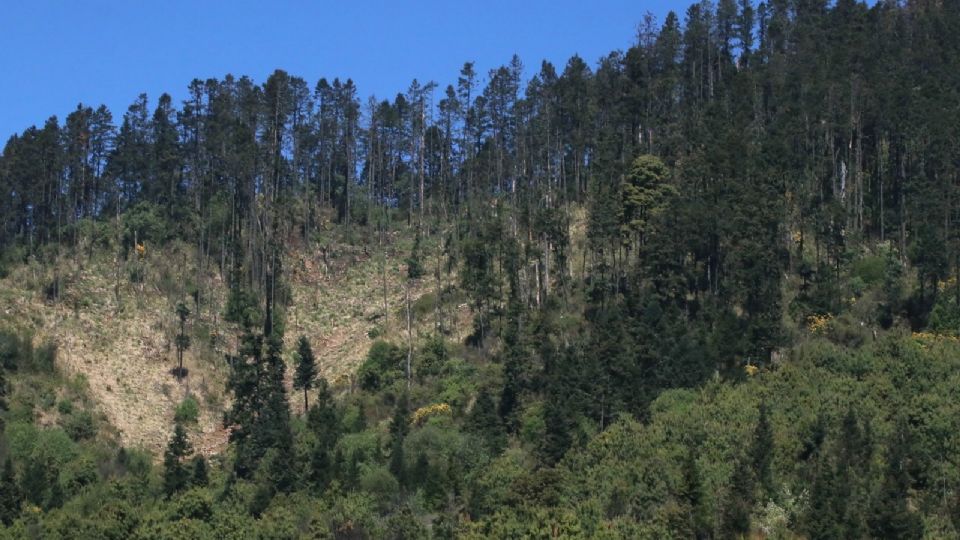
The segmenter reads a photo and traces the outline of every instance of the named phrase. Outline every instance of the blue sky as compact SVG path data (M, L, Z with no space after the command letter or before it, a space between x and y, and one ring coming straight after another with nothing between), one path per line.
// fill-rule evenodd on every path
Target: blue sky
M33 0L6 2L0 15L0 146L8 136L55 114L62 120L80 102L90 105L107 104L117 121L141 91L148 94L152 108L161 92L169 92L178 103L185 97L187 84L194 78L221 77L226 74L247 75L262 83L276 67L305 78L312 87L320 77L354 78L363 99L372 94L386 99L407 88L413 78L453 84L464 61L475 60L480 74L509 61L512 54L519 53L529 76L545 58L561 67L576 52L593 65L596 59L612 50L629 46L646 10L656 14L660 21L670 8L682 13L688 4L661 0L535 1L339 1L157 0Z

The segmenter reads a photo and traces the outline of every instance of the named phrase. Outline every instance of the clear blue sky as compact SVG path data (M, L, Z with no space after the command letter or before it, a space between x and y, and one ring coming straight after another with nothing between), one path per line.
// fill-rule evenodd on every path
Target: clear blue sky
M174 0L16 0L4 3L0 18L0 147L9 135L56 114L62 122L79 101L89 105L105 104L112 110L116 124L139 93L147 92L152 108L161 92L169 92L178 104L185 97L187 84L194 78L248 75L261 84L276 67L305 78L312 87L320 77L354 78L361 97L391 98L414 78L453 84L464 61L474 60L481 75L519 53L529 76L545 58L561 67L573 53L581 55L592 67L601 55L630 45L645 11L653 12L661 22L669 8L682 14L689 3L660 0L530 0L440 1Z

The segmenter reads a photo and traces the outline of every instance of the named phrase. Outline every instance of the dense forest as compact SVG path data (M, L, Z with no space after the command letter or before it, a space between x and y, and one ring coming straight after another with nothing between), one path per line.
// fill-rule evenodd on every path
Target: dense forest
M524 66L518 57L484 74L468 61L450 85L415 80L392 99L362 98L350 78L308 80L277 70L261 85L246 77L191 81L185 101L139 96L122 116L86 105L10 137L0 156L0 279L41 274L36 294L50 306L63 303L81 268L107 268L118 307L132 291L163 295L144 274L144 253L183 253L190 277L168 300L175 328L172 383L189 381L183 353L211 336L197 331L202 320L229 324L229 353L210 360L228 367L222 423L230 434L227 450L211 457L192 450L189 402L178 410L162 457L124 446L92 412L96 400L56 366L65 344L36 341L21 321L0 320L2 415L0 517L10 538L949 538L960 532L960 217L960 3L952 0L882 0L871 6L851 0L705 0L661 21L641 14L633 43L594 62L574 56L564 65ZM369 353L347 382L328 381L315 358L316 342L287 329L292 276L304 253L333 257L338 245L357 247L382 278L383 297L361 298L381 312L371 323ZM388 302L387 254L402 249L405 303Z

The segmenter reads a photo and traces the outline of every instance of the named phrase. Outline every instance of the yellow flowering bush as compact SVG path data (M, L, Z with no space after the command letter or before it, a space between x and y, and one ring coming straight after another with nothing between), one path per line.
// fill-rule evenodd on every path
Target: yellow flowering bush
M912 338L917 341L919 345L922 349L926 349L928 345L933 344L950 342L955 343L960 343L960 338L953 335L928 332L912 332Z
M452 413L451 407L446 403L438 403L419 408L412 414L412 423L416 425L422 425L430 416L444 415L448 415Z
M834 317L828 313L821 315L812 315L807 318L807 328L812 333L821 333L825 331Z

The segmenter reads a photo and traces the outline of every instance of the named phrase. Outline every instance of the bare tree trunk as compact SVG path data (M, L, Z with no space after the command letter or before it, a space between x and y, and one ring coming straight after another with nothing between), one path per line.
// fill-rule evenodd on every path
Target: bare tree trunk
M411 369L413 349L412 330L412 322L410 300L409 281L407 281L405 289L407 324L407 331L408 349L406 363L406 367L407 389L410 390L412 375Z

